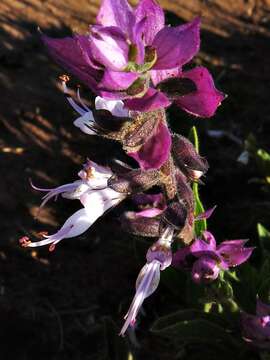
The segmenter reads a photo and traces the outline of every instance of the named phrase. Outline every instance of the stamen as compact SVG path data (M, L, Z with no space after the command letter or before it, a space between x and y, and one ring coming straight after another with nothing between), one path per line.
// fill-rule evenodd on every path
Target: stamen
M64 74L60 76L59 77L59 78L62 82L67 83L70 79L68 75Z
M82 100L80 94L80 90L78 86L77 91L77 97L80 103L87 112L91 111L89 107L85 105L85 104Z
M66 84L65 78L66 79L65 75L63 75L64 79L61 79L61 76L60 78L62 81L62 85L63 91L65 95L67 100L74 110L79 113L79 114L83 116L87 111L83 108L78 105L72 98L69 93L69 90Z

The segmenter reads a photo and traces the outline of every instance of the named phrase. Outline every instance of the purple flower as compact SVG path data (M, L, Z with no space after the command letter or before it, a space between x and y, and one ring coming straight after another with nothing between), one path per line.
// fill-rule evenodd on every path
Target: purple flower
M192 278L194 282L199 284L203 282L204 283L210 282L214 280L218 277L220 269L216 260L216 259L212 258L208 256L203 256L198 259L198 260L194 262L192 269Z
M161 214L166 208L166 201L164 196L161 192L157 194L140 194L134 195L132 199L135 204L139 207L139 211L136 212L136 216L139 217L146 217L150 218L155 217Z
M251 315L246 313L242 313L242 324L243 336L245 340L253 345L262 349L270 349L270 305L265 304L259 299L257 299L256 315Z
M108 187L107 183L112 174L110 169L99 165L89 160L88 160L83 169L78 173L80 180L51 189L38 188L32 185L34 189L48 193L43 198L41 205L42 208L51 198L56 198L61 194L62 197L69 199L78 199L84 207L77 211L70 217L66 221L60 229L54 234L48 236L44 233L42 233L43 240L35 242L31 242L27 237L23 237L20 242L22 246L31 247L36 247L46 245L50 245L49 249L50 251L54 250L56 244L65 238L72 238L80 235L90 228L96 220L104 214L107 210L120 203L126 196Z
M97 16L97 24L90 27L89 35L76 35L62 39L53 39L46 36L42 36L43 41L52 57L62 66L76 76L96 93L106 99L124 99L126 107L132 110L144 112L166 107L174 101L184 110L197 116L211 117L225 96L215 88L212 77L204 67L198 67L188 71L182 71L182 67L196 55L200 48L199 17L187 24L175 27L165 26L163 9L153 0L141 0L137 6L133 9L126 0L104 0ZM168 93L166 86L172 77L179 86L172 97L170 85ZM182 85L188 83L191 87L183 92Z
M128 311L125 317L125 322L120 332L120 335L124 335L129 325L134 326L136 319L138 313L142 305L144 300L148 297L157 289L160 279L160 271L165 269L171 265L172 257L171 247L173 235L173 229L168 226L158 241L151 247L149 249L146 256L147 262L141 270L138 276L136 283L136 293Z
M137 205L138 208L137 211L127 211L120 217L121 224L124 230L133 234L141 236L153 237L157 237L160 235L161 223L161 215L167 207L165 198L163 194L159 193L160 194L137 194L132 197L133 202Z
M193 281L197 283L207 283L214 280L218 277L220 270L227 270L231 267L237 266L248 260L254 249L253 247L243 247L248 240L231 240L222 242L220 245L216 245L216 241L213 235L209 232L205 231L201 239L196 239L192 245L179 250L174 254L173 261L174 266L191 269Z

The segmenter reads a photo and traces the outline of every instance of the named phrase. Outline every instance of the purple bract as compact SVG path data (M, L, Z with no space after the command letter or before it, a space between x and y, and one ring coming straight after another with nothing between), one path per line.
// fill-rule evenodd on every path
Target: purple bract
M169 106L173 101L184 110L196 116L209 117L215 113L217 107L224 98L223 94L215 88L212 77L206 68L200 66L184 72L181 68L198 53L200 46L200 19L198 18L189 23L175 27L165 26L163 9L153 0L141 0L137 6L133 9L126 0L104 0L97 16L97 25L90 26L89 35L77 35L61 39L54 39L44 35L42 39L50 54L58 63L77 77L97 94L106 99L114 100L125 99L125 105L128 109L145 112ZM159 85L165 80L170 78L183 79L189 79L194 85L194 89L190 93L172 98L169 94L159 89Z

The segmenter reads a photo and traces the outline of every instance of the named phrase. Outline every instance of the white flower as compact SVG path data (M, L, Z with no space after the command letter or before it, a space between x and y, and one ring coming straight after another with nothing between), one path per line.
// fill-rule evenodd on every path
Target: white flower
M49 235L42 235L43 239L36 242L32 242L26 237L22 238L21 242L23 246L34 247L46 245L50 244L50 250L53 250L56 244L65 238L71 238L79 235L83 233L100 217L109 209L118 204L125 198L125 195L117 192L107 186L108 179L113 175L109 168L98 165L92 161L88 160L83 169L79 172L80 180L51 189L38 188L32 185L34 189L41 191L47 192L42 201L41 207L51 199L57 197L60 193L64 198L71 199L79 199L83 206L83 208L74 213L71 217L69 217L63 225L55 234Z
M79 128L83 132L89 135L96 135L94 128L95 121L93 113L89 107L83 102L80 96L79 89L77 91L77 97L78 103L74 101L70 95L65 81L63 81L62 84L64 92L67 96L67 100L76 112L81 116L74 121L74 125ZM123 101L119 100L107 100L101 97L97 96L95 99L95 110L106 110L110 112L113 116L120 117L129 117L129 112L126 108L125 110Z
M149 248L146 258L147 258L147 262L141 270L138 276L136 283L136 292L132 302L128 311L124 318L125 322L120 332L120 335L124 335L129 326L134 326L136 319L138 313L145 299L151 295L157 288L160 280L160 271L166 268L171 265L172 257L171 247L173 236L173 229L168 226L160 238L153 246Z

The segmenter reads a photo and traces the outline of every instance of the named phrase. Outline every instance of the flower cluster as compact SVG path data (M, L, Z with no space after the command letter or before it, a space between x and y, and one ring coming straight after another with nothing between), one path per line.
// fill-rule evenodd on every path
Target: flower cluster
M223 94L215 88L213 79L207 69L201 66L186 70L182 67L193 59L200 48L200 19L198 18L187 24L175 27L166 26L163 11L155 0L141 0L134 9L125 0L103 0L95 25L90 26L88 34L56 39L42 35L42 40L53 59L87 86L96 95L94 105L90 107L83 101L78 90L75 99L67 85L69 79L66 75L61 78L63 90L69 103L79 115L73 124L86 134L120 142L123 150L137 165L132 168L124 163L117 162L117 166L112 166L112 159L106 159L108 166L101 166L88 159L75 181L52 189L39 188L32 184L32 188L45 193L41 206L60 195L67 199L80 201L83 207L73 214L54 235L41 234L42 239L33 243L27 236L21 239L22 246L33 247L48 245L51 251L63 238L71 238L82 234L101 216L127 198L133 206L120 216L121 225L124 230L137 235L157 238L148 251L146 257L147 261L138 276L135 296L126 316L121 335L134 323L143 301L155 291L158 285L161 271L172 264L188 262L188 258L193 257L191 271L195 282L214 280L220 271L244 262L251 254L253 248L244 248L245 241L237 240L216 245L214 237L208 232L203 233L203 238L195 240L194 221L208 217L209 213L202 214L196 218L194 214L195 205L192 184L198 181L208 170L207 160L200 156L191 142L181 135L172 134L168 126L165 109L173 102L183 110L195 116L211 117L224 98ZM173 255L171 246L174 240L189 246Z

